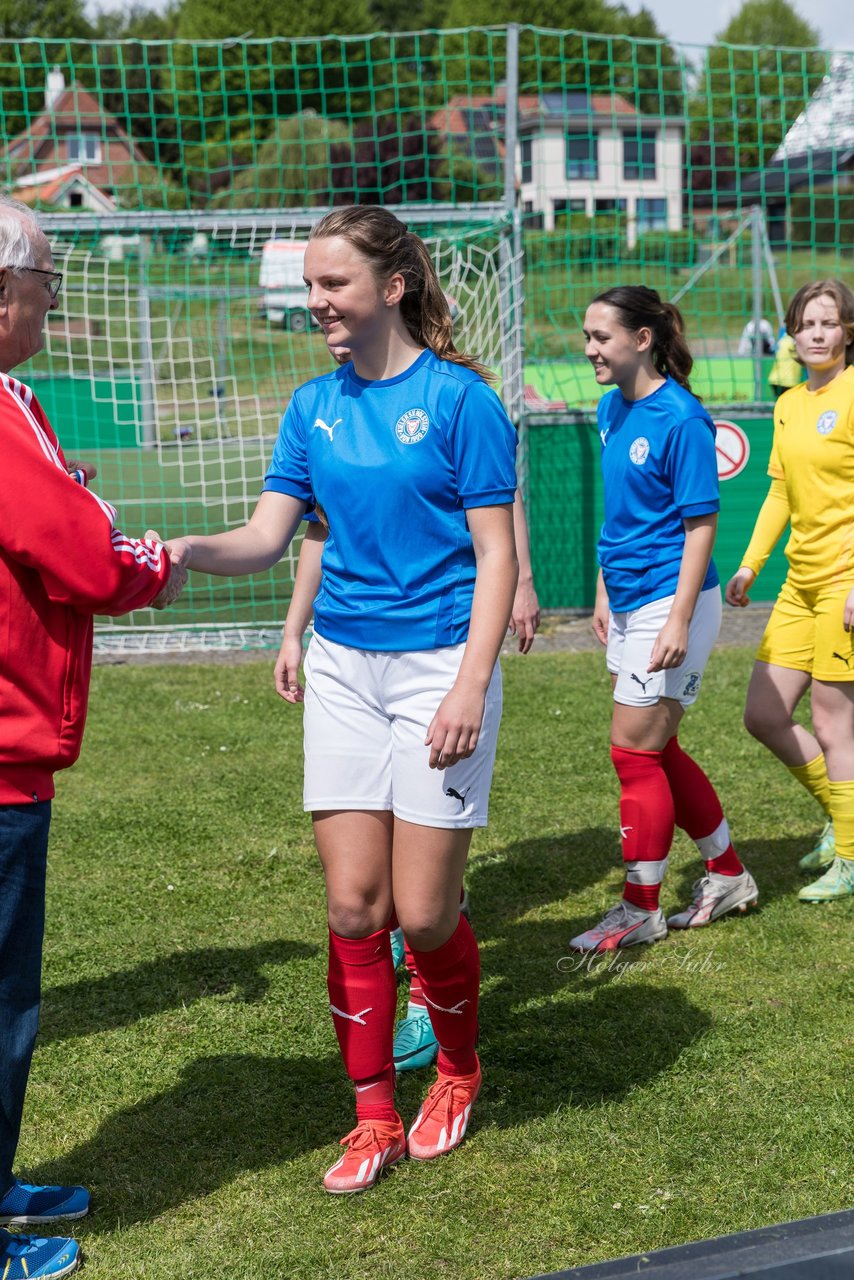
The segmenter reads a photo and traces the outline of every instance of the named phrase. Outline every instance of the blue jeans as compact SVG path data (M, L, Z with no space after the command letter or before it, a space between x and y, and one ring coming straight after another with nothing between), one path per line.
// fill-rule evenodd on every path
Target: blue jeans
M19 1138L26 1088L39 1018L47 852L51 810L50 800L31 804L0 805L0 1196L13 1184L12 1168Z

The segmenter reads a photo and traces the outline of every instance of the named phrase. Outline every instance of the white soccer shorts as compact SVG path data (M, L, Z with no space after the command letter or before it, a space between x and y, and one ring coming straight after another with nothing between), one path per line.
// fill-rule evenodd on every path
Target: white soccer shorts
M304 810L390 810L399 818L415 824L450 829L485 827L502 704L501 673L497 663L487 691L481 733L474 755L445 770L429 769L430 748L423 743L430 723L455 679L465 650L464 644L427 651L391 653L349 648L314 634L306 656L304 733L305 755Z
M672 595L649 603L633 611L610 613L606 662L609 672L617 678L613 697L617 703L633 706L651 706L664 697L673 699L683 706L691 705L698 697L706 665L720 630L722 607L720 589L716 587L701 592L689 627L687 655L680 667L652 673L647 670L655 640L668 618L674 599Z

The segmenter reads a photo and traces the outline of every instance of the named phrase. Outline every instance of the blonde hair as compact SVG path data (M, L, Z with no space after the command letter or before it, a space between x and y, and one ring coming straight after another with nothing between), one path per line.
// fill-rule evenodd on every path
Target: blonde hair
M489 383L494 376L481 362L457 349L453 340L453 325L449 306L431 258L423 241L413 233L391 212L379 206L355 205L336 209L323 217L312 229L309 240L340 237L348 241L369 263L378 282L399 273L405 281L405 290L400 306L402 318L410 335L418 345L429 349L439 358L471 369Z

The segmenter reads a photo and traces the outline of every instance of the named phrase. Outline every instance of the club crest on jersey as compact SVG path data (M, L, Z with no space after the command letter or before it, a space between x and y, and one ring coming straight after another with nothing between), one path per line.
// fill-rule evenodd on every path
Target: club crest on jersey
M644 464L650 452L650 445L648 439L644 437L638 437L632 443L629 448L629 459L636 465L640 466Z
M416 444L423 440L428 431L430 423L427 413L422 408L413 408L402 414L395 424L395 432L399 441L406 445Z
M821 414L816 424L816 428L819 434L826 435L832 431L838 419L838 414L836 410L828 410Z
M701 672L694 671L686 674L685 683L682 692L682 697L691 697L697 695L701 681Z

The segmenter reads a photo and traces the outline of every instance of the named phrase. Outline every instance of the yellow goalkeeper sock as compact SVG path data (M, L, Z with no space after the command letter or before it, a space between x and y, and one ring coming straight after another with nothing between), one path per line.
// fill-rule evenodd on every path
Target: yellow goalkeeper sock
M847 860L854 860L854 781L829 781L830 807L830 813L834 828L836 850L837 856Z
M831 815L831 795L824 755L820 754L816 758L801 766L787 766L793 777L817 800L829 818Z

